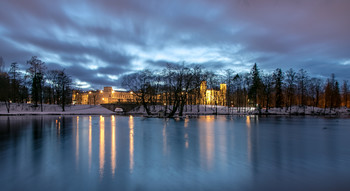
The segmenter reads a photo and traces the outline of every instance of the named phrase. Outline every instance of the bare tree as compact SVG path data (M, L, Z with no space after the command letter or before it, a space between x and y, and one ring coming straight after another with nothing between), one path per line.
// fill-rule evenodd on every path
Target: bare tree
M307 90L306 88L308 85L309 78L307 73L304 69L300 69L298 73L297 74L298 94L299 92L299 105L303 107L305 113L306 97Z
M30 66L29 67L27 70L28 75L29 79L31 79L32 86L31 90L32 94L32 99L34 103L34 106L38 107L38 102L40 101L42 107L43 96L42 95L42 88L44 84L45 80L44 79L44 74L46 67L45 68L45 63L40 60L35 56L34 56L26 63ZM42 108L41 106L41 110L42 112Z
M286 78L285 80L286 90L287 106L287 110L289 106L290 111L291 113L291 108L294 102L293 103L296 85L296 73L291 67L290 69L286 71Z
M60 104L62 108L62 111L65 111L65 106L70 103L71 87L72 81L70 77L65 73L64 69L60 71L58 75L58 85L60 93Z
M309 94L312 100L312 103L313 107L318 107L319 105L320 97L322 90L322 81L320 79L316 78L311 78L309 85Z
M266 106L265 104L266 109L265 112L268 112L269 107L270 103L271 95L273 88L273 84L274 80L273 75L267 74L263 75L262 78L263 90L265 97L264 95L266 102Z
M134 93L134 94L140 101L146 111L147 115L151 115L150 108L149 109L150 103L152 103L153 102L152 89L153 76L151 71L149 70L143 70L136 73L130 74L123 77L122 86L128 89Z

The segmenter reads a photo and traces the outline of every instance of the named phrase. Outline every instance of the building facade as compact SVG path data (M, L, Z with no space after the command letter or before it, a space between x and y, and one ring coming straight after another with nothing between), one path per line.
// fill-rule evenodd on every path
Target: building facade
M74 90L72 96L72 103L75 104L84 104L95 105L113 103L118 103L122 102L124 103L131 102L135 102L135 97L132 92L125 91L116 91L111 87L104 87L104 89L103 90L91 91L81 92L83 91L78 91Z
M79 91L73 91L72 98L72 104L84 104L95 105L113 103L124 103L137 102L137 99L133 92L129 91L116 91L111 88L113 87L104 87L104 90L90 91L83 92ZM208 89L206 81L202 81L200 87L200 99L190 103L188 98L187 100L187 104L215 105L220 105L225 106L227 101L227 88L226 84L220 84L220 89ZM166 93L157 95L155 103L166 104L163 99ZM188 97L195 97L196 95L189 94Z
M220 89L209 89L208 90L206 81L202 81L200 87L200 94L201 98L200 100L200 104L205 105L220 105L225 106L227 101L227 88L226 84L220 84Z

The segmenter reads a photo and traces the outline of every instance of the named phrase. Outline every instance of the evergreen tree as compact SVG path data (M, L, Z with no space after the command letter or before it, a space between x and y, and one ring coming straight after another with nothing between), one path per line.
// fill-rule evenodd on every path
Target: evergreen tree
M278 68L274 71L273 75L274 83L275 101L275 107L282 107L283 103L283 93L282 89L283 85L283 80L284 78L282 70L279 68Z
M20 98L19 99L20 93L20 75L18 71L19 70L18 66L19 65L15 62L11 64L9 72L10 82L11 90L10 88L11 94L11 98L12 102L18 102Z
M258 104L258 97L260 92L261 84L261 80L259 70L256 63L255 63L251 70L250 75L251 83L248 92L248 98L249 98L251 103L255 105Z

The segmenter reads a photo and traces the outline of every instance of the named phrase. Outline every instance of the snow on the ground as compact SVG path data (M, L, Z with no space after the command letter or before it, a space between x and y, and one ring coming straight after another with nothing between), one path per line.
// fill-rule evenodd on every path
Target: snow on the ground
M32 104L22 104L12 103L10 110L10 115L24 115L29 114L38 115L42 114L55 115L70 115L93 114L115 114L115 113L99 105L70 105L65 107L65 112L62 112L62 108L60 106L56 105L43 104L43 111L42 113L40 105L37 107L32 107ZM215 114L224 115L229 115L231 114L236 115L255 114L259 114L259 110L253 107L232 107L209 105L188 105L184 107L183 115L211 115ZM260 109L260 114L275 115L335 115L350 115L350 109L345 107L333 109L332 110L328 109L312 107L303 107L293 106L291 109L287 108L270 108L267 113L265 108ZM164 114L165 106L161 105L153 105L155 106L150 106L150 108L152 115L159 115ZM139 106L128 112L128 114L139 114L146 115L146 112L143 106ZM0 115L8 115L5 104L0 102ZM168 114L171 112L170 107L168 107L166 113Z
M13 103L11 104L10 113L8 113L6 107L4 103L0 103L0 115L8 115L6 114L15 115L24 115L26 114L31 115L29 114L38 115L42 114L53 115L71 115L92 114L115 114L115 112L113 112L99 105L70 105L65 107L65 112L62 112L62 108L60 106L56 105L43 104L43 112L41 112L41 108L40 105L37 107L32 107L32 104L21 104Z
M266 113L266 108L262 108L260 111L260 114L275 115L291 115L289 114L296 115L350 115L350 109L344 107L340 108L336 108L331 110L328 107L327 109L314 107L304 107L294 106L291 108L270 108ZM188 105L184 107L183 115L203 115L210 114L208 115L215 114L225 115L236 114L259 114L259 110L254 107L229 107L225 106L205 105ZM150 106L150 110L153 115L158 115L164 112L166 106L158 105ZM132 114L147 114L143 106L139 106L127 113ZM167 115L171 112L170 108L167 108Z

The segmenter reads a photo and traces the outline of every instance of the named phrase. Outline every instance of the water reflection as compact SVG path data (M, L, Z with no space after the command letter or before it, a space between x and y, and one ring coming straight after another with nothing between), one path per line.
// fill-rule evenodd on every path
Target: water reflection
M75 136L76 142L75 141L76 146L76 161L77 165L76 165L78 169L79 164L78 166L79 160L79 116L77 116L76 119L76 129L75 134L76 132L76 138Z
M350 177L350 150L343 146L349 144L350 120L338 119L271 117L235 116L228 118L224 116L205 116L183 120L162 119L125 116L67 116L63 117L51 116L21 116L7 117L0 116L0 180L1 190L64 190L67 185L73 189L82 190L244 190L265 190L260 186L280 184L288 186L310 184L315 182L321 186L343 185L349 189L348 177ZM323 130L324 125L329 129Z
M167 154L167 124L168 120L165 120L163 123L162 138L163 136L163 153L164 155Z
M251 129L251 120L249 115L247 115L246 118L247 134L247 153L248 161L251 161L252 157L251 154L252 156L252 144Z
M111 167L112 175L114 176L116 168L116 127L115 116L111 116L111 129L112 127L111 134Z
M214 124L215 116L201 116L200 119L200 125L199 132L200 138L199 136L200 141L200 145L201 159L201 163L202 167L208 169L212 168L213 164L215 141Z
M102 116L100 116L100 141L99 158L99 165L100 177L103 177L105 161L105 124L104 117Z
M130 115L129 118L129 131L130 129L129 136L129 152L130 168L130 172L132 172L134 167L134 120L133 116Z
M88 142L89 140L88 145L88 157L89 171L91 171L91 167L92 153L92 118L93 117L89 116L89 133L88 137L89 135Z

